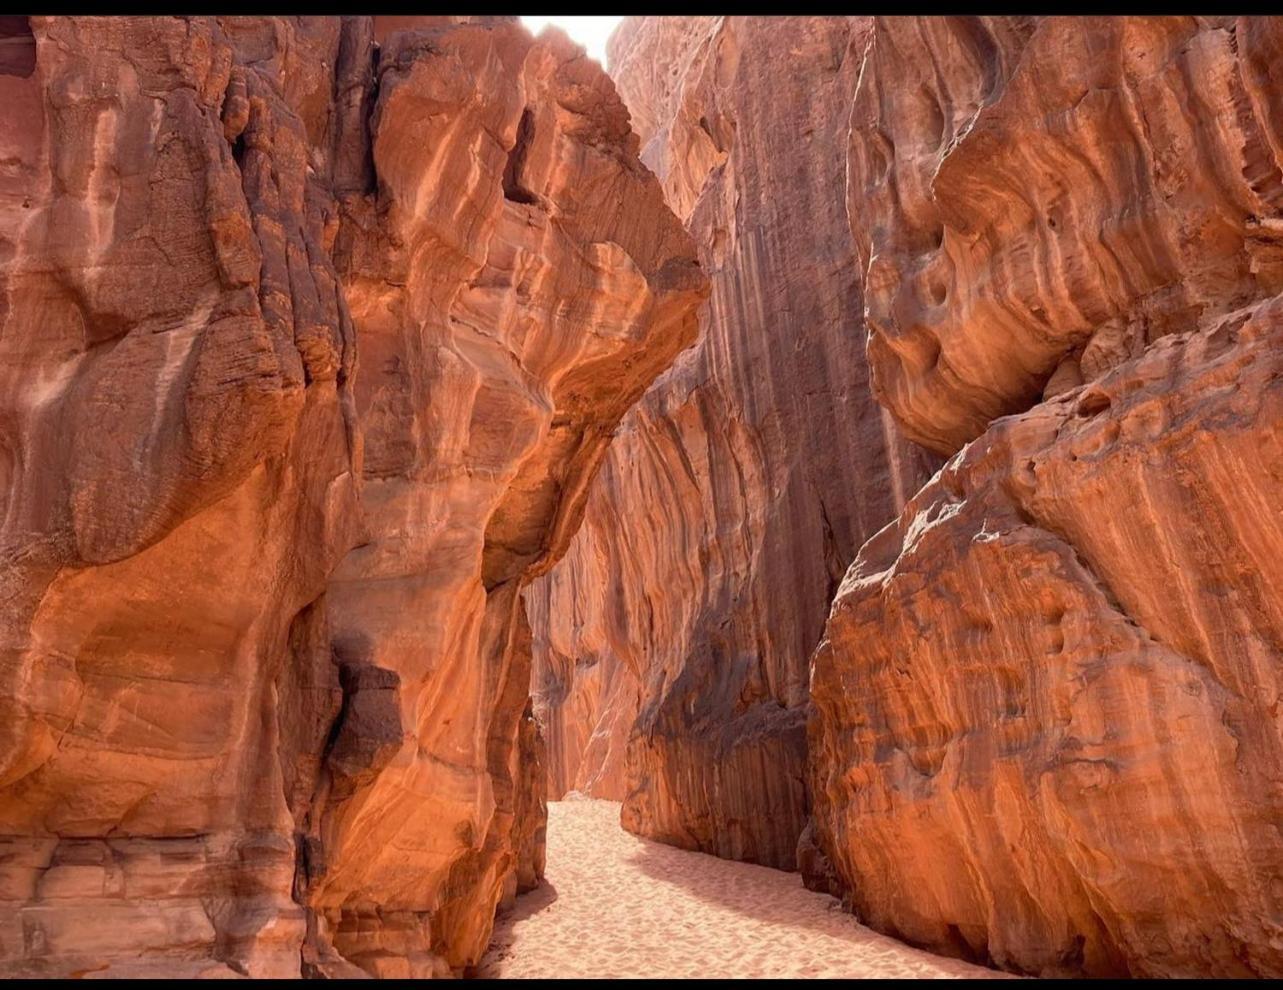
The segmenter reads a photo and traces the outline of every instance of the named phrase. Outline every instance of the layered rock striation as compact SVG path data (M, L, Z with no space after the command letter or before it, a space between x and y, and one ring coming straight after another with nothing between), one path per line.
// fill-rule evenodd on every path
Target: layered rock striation
M935 950L1035 974L1275 976L1280 970L1278 655L1279 417L1283 114L1276 68L1283 36L1276 18L1146 17L1090 22L1066 18L630 19L612 43L612 69L669 202L684 220L713 279L704 338L626 419L566 559L531 589L538 705L547 715L551 787L624 798L627 827L676 844L788 867L795 859L784 838L804 831L795 856L810 884L834 891L869 924ZM913 458L901 435L952 459L927 483L930 458ZM799 738L808 703L802 663L813 643L808 743ZM805 758L813 811L805 831L807 790L794 775Z
M558 34L535 42L518 25L496 18L50 18L4 18L0 81L0 643L0 970L10 975L423 975L461 972L485 950L495 906L542 873L542 745L527 706L531 652L520 588L566 549L617 420L696 333L695 310L706 292L689 240L638 157L626 110L602 71Z
M841 892L867 923L921 945L1033 974L1276 976L1283 972L1280 695L1283 450L1283 307L1278 232L1283 229L1283 94L1276 77L1283 27L1275 18L1175 18L885 20L874 25L853 109L848 204L863 264L874 388L912 437L954 456L888 527L864 545L841 585L812 672L811 768L815 845L807 859L813 881Z
M1277 976L1283 973L1280 686L1283 436L1283 22L1269 18L629 18L610 46L617 86L558 33L535 40L508 18L2 18L0 31L0 973L10 976L418 976L464 974L486 948L495 909L541 879L545 800L573 789L622 800L628 829L686 847L802 871L877 928L936 950L1036 975Z
M623 824L635 832L686 847L791 869L806 815L805 738L808 657L819 640L834 588L861 543L889 521L927 477L931 458L907 443L872 399L864 353L860 275L842 197L850 110L869 22L842 18L700 18L628 18L611 41L611 69L669 203L684 220L712 283L701 340L626 418L587 503L586 521L562 562L528 591L535 644L536 702L545 719L552 795L573 789L624 801Z
M889 18L878 22L863 61L865 72L852 109L847 200L866 282L868 350L876 394L916 440L947 454L980 434L993 419L1100 376L1166 334L1188 330L1210 315L1228 312L1273 291L1280 277L1279 233L1274 220L1283 202L1277 159L1276 23L1270 18L1109 17L1090 29L1070 18Z

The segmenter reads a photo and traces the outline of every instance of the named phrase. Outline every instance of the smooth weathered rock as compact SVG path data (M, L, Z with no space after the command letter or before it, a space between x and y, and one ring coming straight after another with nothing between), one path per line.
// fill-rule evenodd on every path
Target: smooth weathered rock
M579 521L588 484L620 416L695 333L695 309L705 291L687 238L644 167L608 78L560 35L538 42L506 20L423 17L408 25L367 18L5 18L0 76L0 521L0 970L10 975L422 975L458 971L481 956L503 891L538 881L541 825L537 729L527 710L530 652L519 589L562 552Z
M505 892L505 900L538 887L543 878L546 858L547 786L547 757L541 727L533 712L533 700L529 698L520 725L518 766L520 774L513 820L517 831L513 841L516 861L509 890Z
M383 975L412 972L420 950L457 968L479 959L489 937L492 913L518 860L514 831L526 792L517 758L529 682L529 646L519 641L520 584L559 555L577 524L587 486L621 414L694 334L701 283L679 223L661 207L657 182L639 165L625 110L602 72L562 39L534 46L516 25L394 35L382 48L371 144L383 216L359 215L339 252L349 259L347 295L360 336L364 373L358 380L358 409L366 444L365 513L372 537L344 560L329 585L338 661L395 669L403 681L398 704L406 739L375 781L326 814L318 826L327 858L310 888L342 954ZM374 923L403 907L406 938L388 941Z
M811 768L815 841L804 847L817 885L840 888L864 922L918 944L1036 974L1278 976L1283 970L1280 689L1283 432L1283 305L1275 231L1281 222L1283 93L1275 78L1283 27L1277 19L1109 19L880 21L874 29L853 117L850 206L868 277L869 355L880 394L914 437L947 451L971 439L887 528L865 544L840 587L812 672Z
M868 22L841 18L632 18L611 39L611 68L670 204L685 219L713 285L701 340L627 417L589 499L585 523L562 562L528 591L535 642L536 702L547 727L552 795L571 789L624 801L623 824L640 834L726 856L791 868L805 816L804 776L807 661L820 636L833 590L860 543L886 523L925 479L928 458L905 442L871 398L865 365L859 275L842 199L849 114Z
M238 26L245 51L262 41L278 60L259 74L238 66L233 45L212 21L40 18L30 23L37 58L30 76L0 75L4 169L0 221L3 280L0 309L0 610L0 967L13 974L296 974L306 912L292 899L296 848L286 790L308 791L342 692L323 643L325 579L358 536L357 445L352 412L353 333L324 242L329 195L306 171L310 142L305 123L268 76L289 77L301 102L340 43L338 21ZM298 684L278 716L276 694L291 676Z
M852 114L848 206L866 279L865 300L873 387L912 438L946 454L955 451L997 416L1024 410L1044 395L1097 377L1160 337L1246 304L1283 280L1283 233L1275 220L1283 204L1283 180L1277 164L1278 25L1272 18L1116 17L1087 26L1075 18L925 18L881 18L872 36Z

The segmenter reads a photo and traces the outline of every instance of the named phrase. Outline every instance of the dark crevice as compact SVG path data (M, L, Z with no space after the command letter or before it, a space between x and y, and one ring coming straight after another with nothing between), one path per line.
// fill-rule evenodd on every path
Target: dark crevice
M333 80L334 116L331 135L332 177L335 193L340 202L347 202L349 197L376 196L378 185L373 156L373 120L378 97L381 50L375 39L371 19L367 16L343 16Z
M0 17L0 76L16 76L23 80L36 71L36 36L31 30L31 20L25 17L10 17Z
M370 53L370 82L368 91L364 97L363 110L364 144L363 155L365 184L362 191L367 195L376 195L378 190L378 177L373 151L373 119L374 109L378 104L380 89L380 67L381 49L378 44L373 44Z
M1111 405L1110 397L1104 392L1098 389L1092 389L1087 391L1081 396L1075 411L1078 416L1086 418L1097 415L1108 410Z
M27 16L0 16L0 74L26 78L33 74L36 64L36 42Z
M528 205L538 204L538 198L533 192L521 184L522 173L533 136L533 114L528 107L523 112L518 128L515 143L509 155L503 178L504 197L508 200Z

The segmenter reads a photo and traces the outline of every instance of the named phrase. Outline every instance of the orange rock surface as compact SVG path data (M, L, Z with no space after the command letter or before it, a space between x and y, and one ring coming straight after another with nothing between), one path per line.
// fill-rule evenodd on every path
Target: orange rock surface
M1244 306L1283 278L1278 214L1283 202L1278 162L1278 22L1271 18L1117 17L1087 27L1075 18L886 18L877 23L852 111L847 201L866 281L865 316L875 391L915 439L947 454L981 433L993 418L1026 409L1040 398L1094 379L1166 334L1186 330L1205 317Z
M567 558L531 590L538 704L547 716L552 787L623 799L626 827L674 844L789 866L782 836L800 831L797 723L806 707L801 668L826 580L855 542L865 541L839 587L810 675L809 775L814 809L796 856L811 885L840 894L867 924L936 950L1035 974L1277 976L1283 964L1279 699L1280 413L1283 104L1277 73L1283 30L1277 18L1069 18L634 19L615 37L612 68L669 202L686 221L713 281L704 338L626 419ZM930 483L904 452L869 392L912 439L953 458Z
M556 31L537 40L507 17L32 17L0 16L0 976L450 976L475 971L496 913L543 876L547 801L574 790L622 802L622 824L649 839L800 872L882 933L972 961L1039 975L1283 976L1283 683L1283 19L1220 16L1081 18L630 17L611 42L612 79Z
M1280 812L1277 649L1283 627L1277 594L1283 536L1273 498L1283 473L1283 301L1274 299L1195 331L1170 336L1097 382L990 427L913 499L898 522L865 545L840 588L813 673L812 760L819 841L862 920L914 942L1028 972L1152 975L1277 975L1283 967L1279 919Z
M864 20L809 18L631 18L612 39L611 69L670 204L685 221L713 285L701 340L626 418L588 501L585 523L562 562L528 591L535 645L535 698L546 723L552 798L572 789L623 802L623 824L639 834L707 852L791 869L806 813L804 778L808 657L818 642L834 588L861 543L886 523L927 477L928 457L905 442L871 397L864 355L859 270L842 199L850 108L869 24Z
M1028 973L1154 976L1275 976L1283 972L1280 686L1283 435L1283 272L1278 268L1283 187L1283 94L1277 79L1283 22L1272 18L1110 18L1095 20L882 20L874 27L853 114L850 217L868 273L869 354L878 393L914 437L955 455L889 527L865 544L842 583L812 669L810 747L814 828L805 858L814 883L843 893L864 922L917 944Z
M696 333L695 310L706 291L688 239L647 170L609 79L558 34L539 42L504 19L84 18L4 18L0 71L0 573L0 971L8 975L423 975L459 972L484 952L496 904L541 873L542 800L537 731L527 711L530 646L519 589L566 548L616 421Z

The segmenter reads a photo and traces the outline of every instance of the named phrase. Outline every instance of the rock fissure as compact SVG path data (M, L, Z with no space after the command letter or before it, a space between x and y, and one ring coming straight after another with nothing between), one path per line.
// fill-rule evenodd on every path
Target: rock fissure
M649 391L612 446L568 555L534 586L536 698L550 731L552 797L573 789L622 801L625 827L684 847L801 869L876 927L917 944L1040 975L1265 975L1277 969L1277 892L1261 879L1281 853L1268 820L1277 804L1277 624L1262 547L1278 546L1275 358L1281 278L1259 225L1279 185L1277 87L1261 68L1279 51L1278 23L1262 18L1110 18L1086 31L1064 18L783 18L771 22L771 42L789 52L790 78L774 72L753 18L630 18L612 41L612 71L665 193L691 233L713 284L702 342ZM845 180L847 212L833 217L810 190L829 188ZM853 312L870 332L850 359L841 348ZM808 786L779 804L776 787L804 769ZM808 723L808 743L791 734L795 718ZM844 428L878 426L871 443Z

